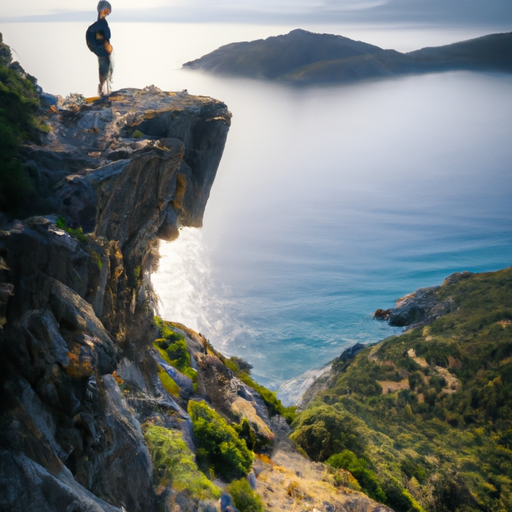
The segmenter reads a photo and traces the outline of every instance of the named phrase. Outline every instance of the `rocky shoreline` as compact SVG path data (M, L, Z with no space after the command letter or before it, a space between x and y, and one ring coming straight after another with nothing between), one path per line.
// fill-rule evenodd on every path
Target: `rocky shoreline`
M394 308L385 310L377 309L374 314L373 318L380 321L388 321L390 326L404 327L408 330L417 327L427 325L450 312L453 306L453 301L449 299L440 299L439 295L442 285L426 288L421 288L397 300ZM474 275L466 271L459 273L455 273L446 278L443 284L452 284Z

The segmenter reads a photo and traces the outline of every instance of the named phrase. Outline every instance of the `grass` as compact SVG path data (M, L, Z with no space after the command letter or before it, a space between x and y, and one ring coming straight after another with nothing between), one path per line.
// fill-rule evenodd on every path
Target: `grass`
M158 369L158 376L164 388L171 396L178 397L180 389L176 383L163 368L159 364Z

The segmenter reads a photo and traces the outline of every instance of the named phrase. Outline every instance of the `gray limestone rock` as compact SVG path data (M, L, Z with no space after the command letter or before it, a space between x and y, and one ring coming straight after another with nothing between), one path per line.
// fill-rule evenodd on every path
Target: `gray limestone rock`
M431 323L436 319L450 312L451 308L451 304L450 300L441 301L438 297L439 286L424 288L419 289L414 292L399 299L396 303L395 308L385 311L386 315L382 319L388 320L390 325L394 326L410 328ZM375 317L379 319L377 313L383 310L377 310Z
M53 475L44 468L23 454L2 450L0 454L0 510L10 511L39 512L71 511L76 512L122 512L120 508L115 507L100 499L75 481L69 471L64 467L57 475Z
M394 308L386 310L378 309L374 315L374 319L389 321L390 325L410 328L431 323L438 318L450 312L452 308L452 303L450 298L440 301L438 293L442 286L435 286L427 288L421 288L410 294L398 299ZM464 271L460 273L455 273L447 277L443 283L443 285L456 283L473 275L470 272Z
M0 509L12 512L94 512L107 511L154 512L159 499L153 487L152 464L139 421L166 417L168 426L180 426L188 443L193 447L190 423L186 413L163 389L156 376L156 364L147 348L156 335L151 304L154 297L146 277L153 266L158 238L173 239L179 225L201 225L203 212L224 146L231 118L225 105L213 99L166 92L151 87L144 90L126 89L94 103L75 97L48 112L50 133L42 146L27 145L23 149L24 164L32 166L38 198L32 208L37 215L41 204L51 205L54 214L43 217L36 215L22 221L0 217L0 434L2 453L0 463ZM125 397L120 385L133 391ZM137 140L131 137L136 130L143 133Z
M223 493L220 500L221 508L221 512L239 512L238 510L234 505L232 499L230 495L226 493Z

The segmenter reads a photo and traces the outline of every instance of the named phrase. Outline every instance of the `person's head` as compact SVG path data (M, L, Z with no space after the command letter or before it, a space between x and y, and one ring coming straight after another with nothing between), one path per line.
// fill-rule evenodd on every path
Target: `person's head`
M108 1L104 0L100 0L98 4L97 9L99 17L104 17L110 14L112 10L111 4Z

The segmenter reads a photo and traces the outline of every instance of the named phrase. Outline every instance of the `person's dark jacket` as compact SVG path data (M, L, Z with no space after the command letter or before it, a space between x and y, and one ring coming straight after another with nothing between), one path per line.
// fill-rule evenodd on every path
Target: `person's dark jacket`
M107 22L105 18L98 20L87 29L86 38L87 45L91 51L99 57L108 57L110 54L106 48L105 43L109 43L111 33Z

